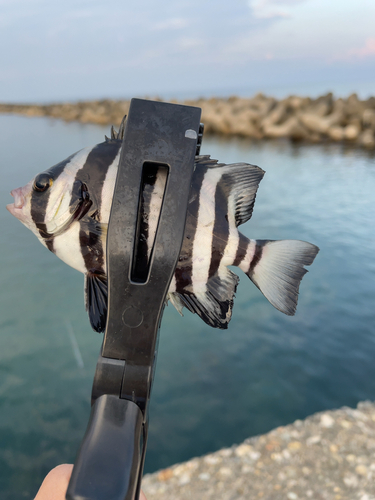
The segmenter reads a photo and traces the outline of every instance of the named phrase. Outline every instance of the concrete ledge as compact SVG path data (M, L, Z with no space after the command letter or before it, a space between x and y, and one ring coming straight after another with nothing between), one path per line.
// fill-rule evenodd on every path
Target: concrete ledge
M363 402L355 409L345 407L338 410L317 413L303 421L299 420L290 425L278 428L264 435L248 439L242 444L182 463L144 477L142 485L148 500L241 500L298 500L302 499L327 500L375 500L375 403Z

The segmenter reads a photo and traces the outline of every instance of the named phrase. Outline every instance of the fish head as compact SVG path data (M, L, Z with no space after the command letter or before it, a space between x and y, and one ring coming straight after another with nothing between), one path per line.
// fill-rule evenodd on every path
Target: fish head
M54 238L66 232L73 224L77 224L84 220L86 231L98 231L97 223L102 224L100 232L108 223L122 142L124 135L126 114L117 133L112 126L110 138L106 137L104 142L77 152L70 156L65 160L37 175L25 186L12 190L11 194L14 198L14 203L7 205L8 211L18 219L35 234L42 243L52 250L52 242ZM94 222L87 230L89 221Z
M38 174L24 186L10 191L15 201L7 206L8 211L18 219L35 234L41 243L68 265L85 274L85 287L86 305L93 328L99 332L104 331L107 314L106 240L106 236L124 133L125 116L117 134L112 127L110 139L106 137L104 142L77 152L58 164Z
M85 156L85 150L83 150L43 172L38 174L29 182L25 186L12 190L11 194L14 198L14 203L7 205L8 211L18 219L36 235L43 243L64 232L73 223L81 219L90 209L93 203L90 197L88 187L83 180L76 176L82 166L82 160Z

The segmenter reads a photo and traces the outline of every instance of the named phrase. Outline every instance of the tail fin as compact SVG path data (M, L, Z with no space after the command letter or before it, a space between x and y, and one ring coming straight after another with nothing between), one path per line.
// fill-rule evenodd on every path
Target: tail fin
M300 283L307 270L303 266L309 266L314 260L320 249L316 246L307 242L295 240L283 240L279 241L265 240L257 240L255 253L251 263L249 269L246 273L253 282L275 308L288 315L294 315L296 310Z

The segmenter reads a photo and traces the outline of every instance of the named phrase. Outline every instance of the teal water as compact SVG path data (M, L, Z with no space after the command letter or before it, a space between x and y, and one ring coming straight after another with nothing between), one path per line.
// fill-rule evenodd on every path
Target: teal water
M375 399L375 159L371 153L330 145L308 146L205 137L202 152L225 162L245 161L260 165L266 172L257 196L253 217L241 230L249 237L272 239L293 238L311 241L322 249L302 283L296 317L287 317L275 310L242 272L232 320L227 331L213 330L187 311L182 319L171 305L166 309L162 325L159 355L151 406L151 418L146 470L151 471L234 443L324 409L356 405L359 400ZM0 243L2 262L0 297L0 490L2 499L32 498L46 473L56 464L73 461L88 420L91 385L102 337L90 330L83 303L83 277L43 248L32 234L4 209L12 201L9 190L26 183L37 173L65 158L78 149L102 141L107 128L16 116L0 116L0 219L2 232ZM76 338L79 352L73 349L72 338Z

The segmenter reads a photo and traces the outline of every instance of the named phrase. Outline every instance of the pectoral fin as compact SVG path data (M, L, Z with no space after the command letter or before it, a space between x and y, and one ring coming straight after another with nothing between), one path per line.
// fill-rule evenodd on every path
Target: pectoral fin
M107 314L107 308L108 288L106 275L102 275L90 273L85 274L85 295L86 311L88 312L90 323L93 329L99 333L104 332L106 326Z

